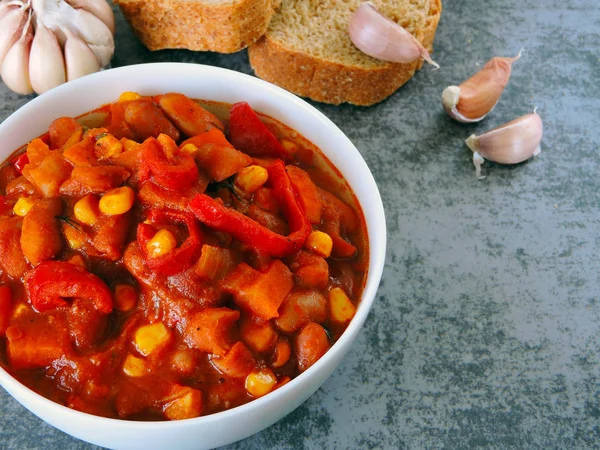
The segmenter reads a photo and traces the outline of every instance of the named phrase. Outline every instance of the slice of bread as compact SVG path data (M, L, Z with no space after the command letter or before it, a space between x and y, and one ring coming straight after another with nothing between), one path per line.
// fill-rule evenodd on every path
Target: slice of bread
M273 17L265 36L248 48L250 62L257 76L282 87L298 95L331 104L349 103L365 106L377 103L388 97L411 78L417 69L422 68L422 59L408 64L382 62L362 53L351 42L348 33L348 24L353 13L360 4L362 0L283 0L280 9ZM441 13L441 0L373 0L372 2L382 14L403 26L417 38L430 52Z
M279 4L279 0L114 0L144 45L151 50L180 48L201 51L212 51L224 53L232 53L240 50L255 42L265 33L275 8Z

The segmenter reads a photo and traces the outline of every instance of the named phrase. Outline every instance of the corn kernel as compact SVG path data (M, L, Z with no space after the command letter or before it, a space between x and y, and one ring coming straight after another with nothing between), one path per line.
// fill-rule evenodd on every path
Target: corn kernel
M154 236L146 245L149 257L156 258L164 255L168 253L173 250L177 246L177 242L175 237L169 230L165 229L160 229Z
M165 347L169 343L171 336L171 331L161 322L151 324L142 326L136 330L134 337L134 342L139 353L145 356L158 352Z
M119 97L118 102L123 102L135 100L142 98L142 96L135 92L127 91L122 93Z
M168 401L164 406L163 411L166 417L171 420L179 420L197 417L202 413L202 392L198 390L187 387L178 386L174 389L175 392Z
M246 377L245 384L246 389L249 394L255 397L260 397L265 395L272 391L277 383L277 378L273 371L267 368L264 368L257 371L253 371Z
M21 197L15 204L13 208L15 214L22 217L26 215L33 206L34 206L38 199L33 197Z
M146 375L146 363L144 359L128 354L124 362L123 367L123 372L127 375L131 377L140 377Z
M99 206L99 202L96 196L92 194L88 194L77 202L74 206L74 214L76 219L81 223L87 225L92 226L98 221L100 214Z
M183 153L193 157L198 150L198 147L195 145L191 143L189 143L185 145L179 150Z
M356 308L350 299L342 289L338 287L333 287L329 293L329 302L330 318L333 322L342 323L347 323L355 316Z
M135 195L132 189L127 186L112 189L106 192L99 202L99 208L102 213L108 215L119 215L128 212L133 206L135 199Z
M96 141L96 154L100 159L104 159L112 157L117 155L123 152L123 144L116 138L112 134L107 134L102 137Z
M314 253L327 259L331 254L333 246L333 242L331 237L326 233L319 231L312 231L308 236L305 242L305 247L310 250Z
M134 287L130 285L126 284L117 284L115 287L115 306L118 311L125 312L130 311L136 306L137 302L137 293Z
M265 184L268 179L268 173L266 169L257 165L251 165L242 169L236 174L235 181L236 186L243 191L249 193L253 193Z

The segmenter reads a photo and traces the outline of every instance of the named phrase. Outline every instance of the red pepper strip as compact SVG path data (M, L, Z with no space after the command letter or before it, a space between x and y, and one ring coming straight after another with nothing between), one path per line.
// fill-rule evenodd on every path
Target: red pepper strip
M137 230L137 241L146 263L150 269L155 270L163 275L168 276L181 272L191 267L195 262L199 256L203 242L203 237L200 229L193 215L189 213L165 209L160 210L150 210L146 220L152 223L139 223ZM148 253L147 244L154 236L157 231L157 226L164 224L172 224L173 222L187 226L188 232L188 236L182 245L166 254L158 257L150 257Z
M240 102L233 105L230 111L229 136L229 140L235 148L246 153L251 156L268 157L273 157L283 159L288 159L289 155L274 135L263 123L247 102Z
M90 273L84 268L65 261L44 261L25 276L25 288L32 305L37 311L42 312L68 305L64 298L78 297L91 300L94 306L99 312L107 314L113 310L113 301L111 292L107 285L97 276Z
M25 165L29 163L29 159L26 152L19 155L14 159L13 164L14 167L16 171L20 174L22 174L22 171L25 166Z
M198 176L198 168L193 158L186 154L178 152L177 146L173 141L173 145L176 153L171 155L169 149L164 148L157 139L150 137L143 142L141 151L142 159L138 175L140 182L147 181L151 176L155 183L165 188L175 190L184 190L192 187Z
M288 236L278 234L264 227L252 219L235 210L226 207L204 194L199 194L191 200L188 206L201 222L212 228L229 233L235 238L251 247L259 253L277 257L283 257L288 256L300 250L312 228L298 202L289 178L285 170L284 163L280 160L276 160L268 169L270 181L273 187L273 194L277 199L289 224L291 232Z

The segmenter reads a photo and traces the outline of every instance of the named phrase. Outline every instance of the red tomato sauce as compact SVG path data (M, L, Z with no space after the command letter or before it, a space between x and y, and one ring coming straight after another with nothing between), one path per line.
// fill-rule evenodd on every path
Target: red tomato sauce
M368 264L367 232L363 214L349 186L318 148L284 124L254 112L246 102L230 105L196 101L175 93L150 97L126 92L115 102L76 119L60 118L51 123L47 133L29 143L0 167L0 365L21 382L47 398L74 409L101 416L134 420L177 420L220 412L272 392L304 371L326 353L352 320L363 290Z

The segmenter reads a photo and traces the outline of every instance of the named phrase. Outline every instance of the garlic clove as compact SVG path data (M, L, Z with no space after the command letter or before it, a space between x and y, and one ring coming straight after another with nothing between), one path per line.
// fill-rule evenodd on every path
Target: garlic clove
M115 34L115 20L113 12L106 0L67 0L69 4L76 8L80 8L91 13L99 19L106 25L113 35Z
M46 91L66 82L65 63L62 50L55 35L42 24L38 24L31 48L29 63L29 71L31 84L35 92L40 94Z
M458 86L449 86L442 92L442 105L449 116L460 122L467 123L477 122L483 119L492 110L499 100L505 87L509 80L513 63L521 57L522 49L518 55L512 58L496 57L487 62L480 71Z
M5 58L8 52L21 36L23 27L27 18L27 14L24 8L10 9L0 21L0 69L2 66Z
M365 54L384 61L399 63L411 63L422 57L426 61L439 69L439 65L432 60L427 50L418 40L403 27L381 14L371 2L363 2L352 15L348 29L349 36L354 45Z
M541 153L540 143L543 135L543 125L540 117L534 110L534 113L522 116L479 136L472 135L465 141L467 146L473 151L473 162L475 166L477 177L481 179L481 165L485 159L501 164L517 164Z
M75 21L73 25L79 36L89 47L93 51L102 67L106 66L110 61L114 52L114 38L109 28L98 18L88 11L81 9L77 9L75 15Z
M99 71L101 67L95 55L88 45L71 32L67 31L66 33L67 39L65 44L64 53L67 72L67 80L70 81L95 72Z
M34 92L29 79L29 60L31 44L33 38L33 34L29 24L27 26L28 31L25 32L9 50L3 62L1 71L2 79L7 87L18 94L28 95Z

